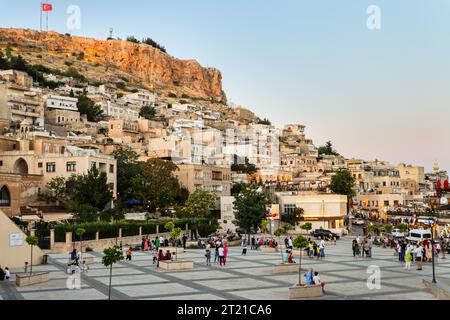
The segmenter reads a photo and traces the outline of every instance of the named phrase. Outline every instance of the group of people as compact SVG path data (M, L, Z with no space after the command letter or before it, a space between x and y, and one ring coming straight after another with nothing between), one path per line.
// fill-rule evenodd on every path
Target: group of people
M11 276L11 275L10 271L8 267L5 267L5 269L2 268L0 264L0 281L2 281L9 280Z
M260 247L264 246L272 248L277 248L278 246L278 245L277 241L271 238L272 239L268 239L258 238L252 237L251 240L251 250L259 250L260 248Z
M87 266L86 261L81 259L81 253L79 252L74 248L70 254L70 256L68 264L68 273L72 273L73 274L77 272L87 272L89 269L88 264ZM26 270L27 266L25 266Z
M306 285L311 286L321 286L324 291L325 283L326 282L322 282L319 276L319 273L315 271L311 268L308 272L304 272L304 276L306 280Z
M309 239L309 243L307 248L306 248L308 252L308 256L311 258L315 257L318 259L323 259L325 256L325 243L324 239L320 239L319 245L314 241L311 239Z
M184 250L186 250L187 236L185 235L184 234L181 240L179 239L170 241L167 237L157 236L156 236L154 240L150 240L147 236L142 238L141 246L141 250L144 251L154 251L158 252L160 247L178 246L182 245Z
M367 235L363 240L358 237L353 240L352 243L352 249L353 255L354 257L358 256L371 258L372 256L372 249L371 240Z
M416 266L416 270L422 270L423 262L432 262L433 254L436 259L439 255L440 250L440 246L438 243L433 245L430 241L426 239L422 242L418 243L410 243L404 240L400 241L395 248L395 252L398 256L400 262L405 262L405 270L410 270L412 262L415 262Z

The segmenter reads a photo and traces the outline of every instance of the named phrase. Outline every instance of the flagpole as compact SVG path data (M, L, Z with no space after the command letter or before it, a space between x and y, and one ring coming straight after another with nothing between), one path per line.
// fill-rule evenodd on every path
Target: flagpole
M48 10L46 13L46 30L48 33Z
M41 1L40 12L40 32L42 32L42 19L43 21L42 12L42 4L43 4Z

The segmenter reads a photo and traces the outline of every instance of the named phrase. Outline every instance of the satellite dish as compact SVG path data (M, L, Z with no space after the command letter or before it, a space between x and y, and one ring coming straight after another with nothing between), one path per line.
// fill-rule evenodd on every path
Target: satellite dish
M440 200L440 204L443 205L448 205L448 199L444 197L443 196Z

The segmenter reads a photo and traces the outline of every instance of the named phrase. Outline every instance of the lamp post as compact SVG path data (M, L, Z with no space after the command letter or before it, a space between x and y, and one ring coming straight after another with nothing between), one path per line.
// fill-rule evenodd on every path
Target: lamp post
M434 244L434 231L435 221L433 220L431 233L432 251L432 268L433 276L432 283L437 283L435 275L435 259Z

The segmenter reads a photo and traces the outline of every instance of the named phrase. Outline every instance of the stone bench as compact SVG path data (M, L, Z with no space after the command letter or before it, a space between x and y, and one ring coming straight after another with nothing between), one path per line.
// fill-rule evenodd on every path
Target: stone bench
M321 286L297 286L299 285L289 288L289 299L304 299L322 297L324 293L323 294L323 290Z
M298 273L299 271L299 264L293 264L285 263L281 264L275 265L272 271L273 274L279 274L294 273Z
M159 269L167 271L186 270L195 268L194 267L194 262L192 261L183 260L175 261L166 261L162 260L164 261L159 261Z
M263 253L279 253L279 250L277 248L265 247L260 247L260 251Z
M41 272L39 273L33 273L32 275L28 274L17 274L16 277L16 285L17 287L21 287L28 286L41 283L49 282L50 278L49 277L49 272Z

